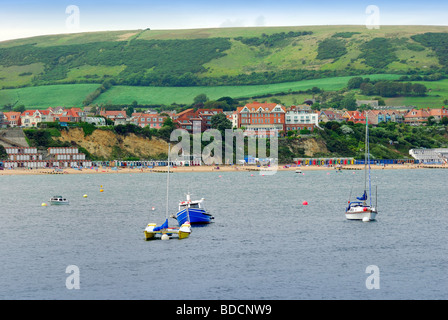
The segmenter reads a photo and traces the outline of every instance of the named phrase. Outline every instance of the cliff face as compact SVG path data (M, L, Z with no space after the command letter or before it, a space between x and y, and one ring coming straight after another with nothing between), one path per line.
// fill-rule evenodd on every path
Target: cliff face
M71 128L68 130L61 130L61 137L56 138L60 141L76 144L84 148L93 155L100 158L109 159L116 158L117 153L126 156L134 156L143 159L148 159L159 154L168 152L168 145L165 141L155 138L150 139L142 137L139 137L131 133L125 136L119 135L111 131L97 129L90 135L84 136L84 131L80 128Z
M297 142L298 146L302 145L305 150L305 156L312 157L316 155L317 154L325 154L329 153L329 152L325 144L322 140L318 140L314 138L309 138L307 139L302 139Z
M77 145L84 148L95 157L103 159L118 159L132 156L144 159L149 159L162 154L167 154L168 150L168 143L163 140L156 138L149 139L144 137L139 137L134 134L120 135L108 130L97 129L90 135L85 136L84 131L80 128L69 128L71 129L61 131L61 137L53 138L63 142L68 142L73 145ZM279 139L279 153L283 152L280 148L285 147L292 153L291 157L312 157L318 154L320 155L330 153L322 140L314 138L301 138L292 140L286 139Z
M313 137L309 138L303 138L288 140L290 139L285 139L279 140L279 148L285 148L285 147L291 152L290 156L299 158L302 157L313 157L317 155L321 156L324 154L330 154L325 144L321 139L317 139ZM279 153L281 150L279 149Z

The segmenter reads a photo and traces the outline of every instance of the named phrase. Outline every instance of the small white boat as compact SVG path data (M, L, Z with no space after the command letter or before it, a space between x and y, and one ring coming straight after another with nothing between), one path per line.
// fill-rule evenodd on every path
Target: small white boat
M370 221L374 221L378 213L377 206L372 204L371 190L370 159L369 146L368 117L366 112L366 126L365 145L364 180L364 194L360 197L356 197L357 201L351 202L349 199L345 214L347 220L361 220L365 222ZM369 195L367 192L368 189Z
M295 173L301 173L303 172L299 169L297 169L296 168Z
M68 205L69 203L69 201L61 196L53 196L50 200L50 204L53 205Z
M364 202L351 202L348 207L346 211L346 218L349 220L353 220L372 221L376 219L377 211L377 209L373 206L368 205Z

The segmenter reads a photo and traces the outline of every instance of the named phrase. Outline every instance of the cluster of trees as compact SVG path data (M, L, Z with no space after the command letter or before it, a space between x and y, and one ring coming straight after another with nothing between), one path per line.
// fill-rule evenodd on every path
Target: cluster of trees
M306 35L310 35L314 33L311 31L295 32L291 31L287 33L284 32L268 35L264 33L259 37L238 37L234 38L234 39L243 43L250 46L259 46L263 45L267 47L273 47L278 45L282 41L288 38L298 37Z
M364 83L360 86L360 90L361 94L370 96L375 95L379 95L383 97L411 96L425 96L427 89L424 85L417 83L403 83L391 81L379 81L374 84L370 83Z
M83 106L87 106L89 105L97 98L103 93L105 92L112 87L115 83L116 82L112 79L111 79L104 81L102 85L93 92L87 95L83 102Z
M347 86L348 89L360 89L361 94L370 96L374 95L378 95L384 97L411 96L424 96L427 91L427 87L421 84L417 83L404 82L390 81L371 81L369 78L355 77L349 80Z
M339 39L333 38L328 38L319 43L318 48L318 52L317 59L321 60L328 59L337 59L346 54L347 50L345 45L345 41Z
M354 35L358 34L362 34L359 32L339 32L337 33L336 33L331 37L336 38L350 38Z
M386 66L395 61L398 61L398 57L396 56L395 49L392 43L392 39L380 38L375 38L361 45L362 54L358 57L365 60L365 64L373 68L378 69L384 69Z
M357 105L355 95L353 92L348 93L344 95L343 92L336 92L322 91L318 98L318 102L314 103L311 108L314 110L319 110L323 108L342 109L346 109L350 111L354 111L357 110Z
M424 46L433 49L437 55L439 59L440 64L446 67L447 69L448 65L448 33L427 33L421 34L411 36L412 39L418 42Z

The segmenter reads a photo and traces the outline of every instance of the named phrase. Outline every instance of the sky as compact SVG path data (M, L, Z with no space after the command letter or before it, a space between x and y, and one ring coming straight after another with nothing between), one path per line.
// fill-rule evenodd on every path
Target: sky
M120 0L68 0L0 0L0 41L41 35L93 31L150 29L175 29L274 26L341 25L448 25L448 1L432 0L421 1L411 0L343 0L339 1L299 0L229 0L225 1L215 0L148 0L144 1L130 0L126 1Z

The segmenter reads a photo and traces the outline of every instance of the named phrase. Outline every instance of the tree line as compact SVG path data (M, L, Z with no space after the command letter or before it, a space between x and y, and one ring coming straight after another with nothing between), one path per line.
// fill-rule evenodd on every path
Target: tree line
M348 89L360 89L360 93L364 95L370 96L377 95L384 97L411 96L425 96L428 90L426 86L419 83L403 82L391 81L387 80L371 81L369 78L355 77L349 80L347 86Z

